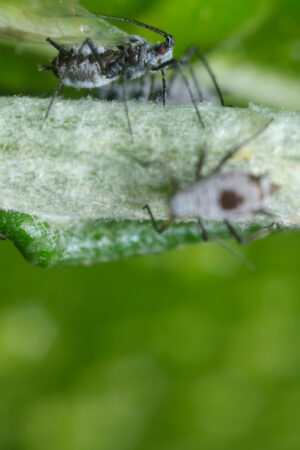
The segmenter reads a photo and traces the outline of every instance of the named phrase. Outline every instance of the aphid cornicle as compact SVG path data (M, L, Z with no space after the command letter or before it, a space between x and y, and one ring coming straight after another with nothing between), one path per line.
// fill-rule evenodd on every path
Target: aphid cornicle
M209 240L203 218L224 222L232 235L240 243L250 242L263 235L277 226L273 223L247 239L243 239L236 231L230 221L239 221L251 218L255 213L264 212L264 209L277 187L264 176L255 176L251 174L242 172L233 172L219 173L222 167L242 146L247 144L259 135L269 126L270 122L268 124L243 142L229 150L209 175L203 176L201 172L205 158L205 151L201 152L196 172L196 182L184 189L179 188L175 179L167 167L160 161L143 162L137 161L144 166L158 164L168 176L173 186L173 192L169 199L170 218L159 227L148 204L143 207L148 211L153 226L157 232L163 232L168 228L175 218L183 218L192 217L197 218L202 231L203 240Z

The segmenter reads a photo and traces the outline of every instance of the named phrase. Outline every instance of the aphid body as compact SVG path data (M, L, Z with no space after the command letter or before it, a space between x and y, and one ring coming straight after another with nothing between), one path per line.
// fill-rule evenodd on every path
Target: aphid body
M185 75L180 61L172 57L175 41L172 35L154 27L135 20L105 15L93 15L80 12L75 14L67 14L62 17L66 19L92 20L93 24L102 19L111 19L132 24L147 29L164 37L165 41L156 44L150 43L145 39L135 35L127 35L117 40L110 40L110 44L104 45L100 42L87 37L82 43L75 43L69 48L63 47L49 37L46 39L59 53L58 57L53 60L52 65L44 68L52 71L60 80L47 110L45 117L47 119L55 97L58 93L62 85L78 88L100 88L121 78L123 82L123 97L128 127L132 141L133 137L126 99L126 84L127 80L139 78L150 72L161 72L163 84L162 93L163 105L165 105L167 92L165 70L170 67L174 67L180 72L192 102L200 124L205 127L189 83ZM194 53L198 55L205 65L216 86L223 104L222 96L215 79L203 55L195 48L189 53L190 58Z
M250 142L264 131L272 121L240 144L228 151L211 173L205 176L201 173L206 154L205 149L201 152L196 171L196 181L186 188L180 188L169 169L160 161L153 161L139 164L146 166L155 163L161 167L169 178L173 188L173 192L169 198L170 218L159 227L148 204L144 206L148 213L155 229L159 233L165 231L176 218L197 218L202 231L203 240L209 240L203 218L213 220L223 221L230 232L239 243L249 242L263 235L276 227L274 223L256 233L246 240L240 237L232 225L230 221L243 221L260 212L268 214L264 209L277 187L264 176L256 176L248 173L237 171L232 171L224 173L220 172L225 163L244 145Z
M149 43L144 39L138 36L128 36L128 40L126 43L110 48L87 41L85 47L80 44L71 46L68 50L60 48L58 57L54 59L51 68L56 76L61 79L63 85L79 88L98 88L112 82L120 77L125 75L127 79L134 79L142 76L147 72L153 70L157 70L157 67L171 59L174 46L174 40L170 39L164 43L156 44Z
M169 203L171 214L175 217L204 217L213 220L231 220L238 221L248 219L256 212L262 210L268 203L275 189L273 184L264 176L258 177L242 172L227 172L225 173L216 173L196 183L185 189L180 190L174 193L170 198Z
M147 72L156 71L161 72L165 83L164 68L170 64L180 64L171 57L175 43L173 36L159 29L134 20L111 16L91 14L74 0L26 0L26 4L21 6L19 0L12 0L6 4L0 6L0 36L5 38L26 41L32 44L41 43L47 41L58 51L58 55L49 66L42 66L43 69L52 71L60 80L46 114L47 119L54 99L63 85L79 88L98 88L121 78L125 81L143 76ZM149 30L163 37L165 41L154 44L139 36L128 34L103 19L111 19L132 24ZM196 108L200 120L199 112Z

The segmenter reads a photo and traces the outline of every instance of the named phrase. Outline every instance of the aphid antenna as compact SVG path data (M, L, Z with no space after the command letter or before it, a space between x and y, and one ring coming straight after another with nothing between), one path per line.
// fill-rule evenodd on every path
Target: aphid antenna
M167 33L160 29L132 19L123 18L114 16L106 15L95 14L85 15L78 14L66 15L62 17L76 17L95 18L100 18L114 20L129 23L147 29L164 37L170 46L174 46L175 44L175 40L174 36L168 33Z
M211 175L219 172L225 163L234 156L235 153L241 149L241 148L249 143L263 133L269 126L273 121L274 120L273 118L267 122L263 127L250 136L227 152L210 174Z

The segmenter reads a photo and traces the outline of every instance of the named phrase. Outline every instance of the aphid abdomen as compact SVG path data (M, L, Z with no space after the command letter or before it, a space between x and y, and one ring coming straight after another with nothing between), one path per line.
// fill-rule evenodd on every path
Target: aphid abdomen
M184 190L180 190L175 193L170 199L170 209L173 217L201 217L203 208L204 207L203 203L208 200L203 197L202 192L202 183L197 183Z
M96 47L98 59L97 59L89 47L86 46L79 52L80 47L73 47L71 52L65 55L60 53L56 64L58 76L62 81L64 85L77 88L86 88L88 89L100 87L109 83L118 78L120 73L120 65L118 62L118 53L110 49L106 49L102 46L98 46Z
M170 200L170 205L172 213L175 217L202 217L214 220L222 220L235 221L244 220L263 208L271 196L274 190L273 186L265 177L257 177L241 172L229 172L222 174L217 173L201 181L196 183L189 188L185 190L177 192Z

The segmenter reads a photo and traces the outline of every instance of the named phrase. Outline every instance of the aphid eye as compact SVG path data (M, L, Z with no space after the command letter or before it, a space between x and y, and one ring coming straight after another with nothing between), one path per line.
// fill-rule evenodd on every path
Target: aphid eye
M166 53L166 49L163 44L161 44L157 46L156 45L155 50L157 53L162 55Z

